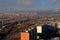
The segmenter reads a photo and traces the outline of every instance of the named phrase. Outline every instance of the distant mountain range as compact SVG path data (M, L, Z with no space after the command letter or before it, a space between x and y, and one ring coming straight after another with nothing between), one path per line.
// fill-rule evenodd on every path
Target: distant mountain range
M33 12L35 12L39 14L60 14L60 8L57 8L53 10L49 10L41 11L43 10L33 11L21 11L17 10L13 11L6 11L0 12L1 13L15 13L26 12L30 12L28 13Z

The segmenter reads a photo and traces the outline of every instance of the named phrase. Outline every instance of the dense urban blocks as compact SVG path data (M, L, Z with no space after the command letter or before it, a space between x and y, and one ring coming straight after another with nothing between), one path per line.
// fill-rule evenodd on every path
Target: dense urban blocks
M20 32L25 32L25 29L27 29L27 31L26 32L28 32L29 33L29 38L31 38L33 40L33 39L35 40L38 39L39 40L39 39L46 39L46 38L60 37L60 19L58 15L57 16L53 15L51 16L51 15L48 16L48 15L44 15L43 17L42 15L37 15L33 13L33 15L28 12L27 14L25 14L24 15L23 14L22 15L18 13L19 16L17 17L17 14L14 14L14 15L11 14L10 16L4 15L7 16L7 18L6 17L2 18L3 20L0 20L1 22L0 22L0 33L3 33L6 34L6 36L2 36L2 37L7 37L8 39L10 39L10 36L12 38L12 37L16 37L14 35L18 35L19 36L18 33L20 33ZM38 25L40 26L37 28ZM30 28L30 26L32 27ZM31 36L33 37L31 38ZM14 40L15 38L13 38ZM41 25L41 24L43 24ZM2 28L4 28L2 29ZM50 36L48 37L48 36ZM25 12L24 12L25 13ZM12 15L12 16L11 16ZM2 32L1 32L2 31ZM8 36L9 36L9 37Z

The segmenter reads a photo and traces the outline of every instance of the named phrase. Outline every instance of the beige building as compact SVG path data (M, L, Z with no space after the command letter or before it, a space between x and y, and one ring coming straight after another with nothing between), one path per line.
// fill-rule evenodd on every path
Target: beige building
M37 33L42 33L42 26L40 25L38 26L37 27Z
M60 22L57 22L57 27L60 28Z

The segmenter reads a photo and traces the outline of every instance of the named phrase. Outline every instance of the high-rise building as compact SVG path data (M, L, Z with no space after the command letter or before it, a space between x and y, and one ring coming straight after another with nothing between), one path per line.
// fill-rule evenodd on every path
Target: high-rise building
M20 35L20 40L29 40L29 33L27 32L21 32Z
M41 26L37 26L36 30L37 28L37 37L36 35L37 40L39 40L41 38L42 34L42 26L40 25Z
M29 35L29 37L30 39L28 40L36 40L36 29L32 27L31 26L31 30L29 32L30 37Z
M60 22L59 23L58 21L57 26L60 30Z
M42 33L42 26L37 26L37 33Z

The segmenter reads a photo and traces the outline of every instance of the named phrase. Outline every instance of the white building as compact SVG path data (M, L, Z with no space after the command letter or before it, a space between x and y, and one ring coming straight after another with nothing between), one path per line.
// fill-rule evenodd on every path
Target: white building
M40 25L41 26L37 26L37 33L42 33L42 26Z
M57 26L60 30L60 22L59 23L58 21Z

